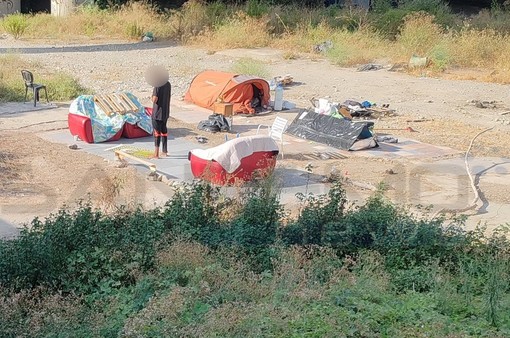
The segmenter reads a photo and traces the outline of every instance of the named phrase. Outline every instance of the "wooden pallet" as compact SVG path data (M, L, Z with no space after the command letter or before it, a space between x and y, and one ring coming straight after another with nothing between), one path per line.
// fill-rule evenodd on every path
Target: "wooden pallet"
M94 96L94 103L98 106L104 111L107 116L110 116L115 113L120 114L125 114L129 112L135 112L140 108L124 93L116 93L114 94L99 94Z

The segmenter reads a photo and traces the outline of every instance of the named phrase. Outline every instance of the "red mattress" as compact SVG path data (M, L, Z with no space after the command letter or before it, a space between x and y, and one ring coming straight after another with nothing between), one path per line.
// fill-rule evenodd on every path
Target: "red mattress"
M68 113L68 124L70 132L73 136L78 136L82 140L88 143L94 143L91 122L89 117L80 115ZM118 141L121 137L130 138L138 138L150 136L150 134L136 125L132 125L128 123L125 123L122 129L110 139L107 141ZM151 116L152 112L152 108L144 108L147 115Z
M122 136L126 138L137 138L146 137L151 135L141 128L136 125L128 124L130 123L125 123L123 129L123 131Z
M94 143L94 141L91 124L90 118L85 116L68 113L68 124L70 132L73 136L78 136L82 140L88 143ZM110 139L107 141L116 141L120 139L123 133L123 128Z
M125 123L123 132L122 136L126 138L137 138L146 137L151 135L141 128L136 125L128 124L130 123ZM145 111L146 115L151 116L152 114L152 108L146 107L145 106Z
M232 173L227 173L225 169L217 162L213 160L206 160L194 155L193 153L189 152L188 158L190 162L192 172L195 178L199 178L218 185L231 185L246 182L252 180L254 176L254 173L258 172L257 177L267 177L274 169L276 162L278 151L266 151L262 152L255 152L241 160L241 166Z

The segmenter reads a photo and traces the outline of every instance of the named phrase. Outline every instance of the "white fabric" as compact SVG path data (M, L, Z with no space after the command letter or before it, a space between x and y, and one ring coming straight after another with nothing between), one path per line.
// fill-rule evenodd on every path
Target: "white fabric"
M270 137L265 135L254 135L256 136L241 137L228 141L221 145L208 149L197 149L191 150L191 154L208 161L213 160L219 163L228 173L232 173L239 168L242 159L251 155L255 152L275 151L279 150L277 143Z

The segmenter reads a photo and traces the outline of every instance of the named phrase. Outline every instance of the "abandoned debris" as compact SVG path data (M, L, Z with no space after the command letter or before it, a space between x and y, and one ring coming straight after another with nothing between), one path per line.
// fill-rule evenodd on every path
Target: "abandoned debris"
M389 71L397 72L398 71L405 71L408 67L409 66L405 63L395 63L397 64L393 64L388 70Z
M316 45L313 47L313 51L316 53L323 53L333 48L333 42L329 40Z
M428 61L427 57L421 57L414 55L410 58L409 63L409 67L414 68L422 68L427 66Z
M220 131L225 132L230 131L230 125L225 116L218 114L213 114L209 116L208 120L206 120L200 121L197 127L200 131L201 130L213 133L220 132Z
M398 139L394 137L388 136L377 136L376 139L377 142L388 143L398 143Z
M196 139L199 143L207 143L208 141L209 140L205 137L201 136L197 136Z
M377 118L391 116L395 116L395 110L389 108L389 104L382 104L380 109L377 104L369 101L358 102L353 100L347 100L340 104L339 103L331 102L325 98L316 99L312 98L310 101L312 104L316 113L351 120L354 118L360 118L364 119L371 118Z
M152 32L146 32L142 37L142 41L145 42L153 42L155 40L154 36Z
M364 71L368 71L379 70L383 68L383 66L382 65L374 64L365 64L367 65L363 65L357 68L357 71L361 72Z
M75 144L72 144L68 146L69 148L69 149L73 150L77 150L78 148L79 147Z
M293 82L293 77L289 74L284 75L286 76L277 76L271 79L271 81L269 81L270 86L270 90L274 90L278 87L276 86L287 86L292 84Z
M485 109L490 108L492 109L500 107L501 103L497 101L486 101L474 100L470 100L472 101L468 101L468 103L475 106L475 107Z

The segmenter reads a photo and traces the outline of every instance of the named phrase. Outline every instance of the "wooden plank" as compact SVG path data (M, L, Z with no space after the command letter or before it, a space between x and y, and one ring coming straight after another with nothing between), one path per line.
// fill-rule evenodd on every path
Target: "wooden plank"
M105 97L108 102L114 108L113 111L113 112L120 113L123 111L121 107L119 107L111 97L110 95L105 95Z
M123 107L124 112L127 112L132 111L131 107L123 100L121 96L117 94L113 94L115 98L119 105Z
M124 114L130 110L131 109L125 107L122 102L121 102L116 94L111 94L110 97L111 100L116 104L119 109L119 111L117 111L121 114Z
M123 92L122 91L121 95L131 108L134 111L136 111L140 108L135 104L134 104L132 100Z
M105 96L101 94L99 97L102 103L106 106L107 106L107 111L105 113L108 115L114 114L115 110L105 97Z
M124 157L134 160L148 167L149 167L150 170L154 172L156 171L156 165L153 163L139 158L125 152L121 150L116 150L115 152L115 156L122 159Z
M104 112L107 116L110 116L111 114L111 109L107 103L99 96L95 96L95 101L98 105Z
M117 93L119 94L116 94L119 100L122 102L123 106L128 107L129 112L130 111L133 111L133 108L125 98L124 95L126 94L122 93Z

